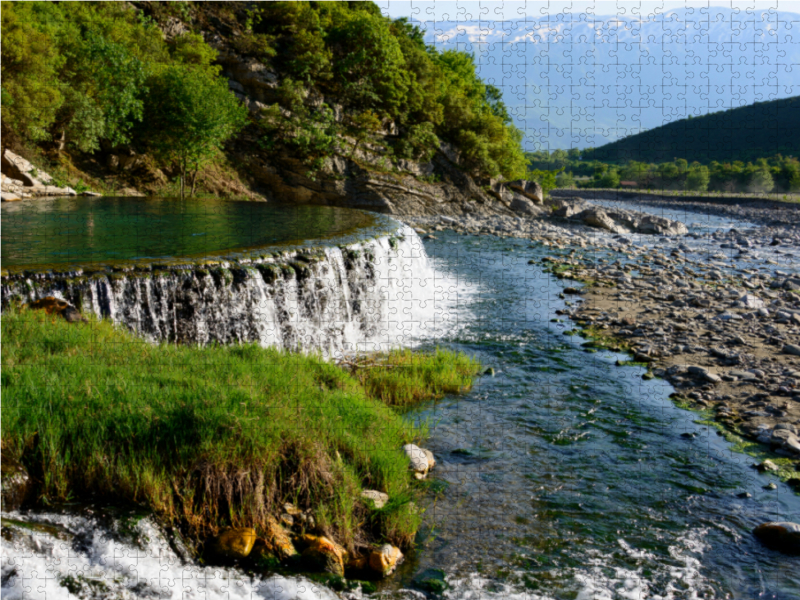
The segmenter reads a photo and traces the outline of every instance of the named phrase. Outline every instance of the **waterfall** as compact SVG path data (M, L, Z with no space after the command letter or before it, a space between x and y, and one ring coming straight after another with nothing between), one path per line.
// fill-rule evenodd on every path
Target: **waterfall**
M413 229L403 225L392 234L345 246L287 252L276 257L204 264L200 260L196 266L177 265L145 270L29 274L4 276L2 284L3 307L15 298L27 303L51 295L76 305L82 311L121 324L149 340L198 344L247 342L305 352L319 352L328 357L397 346L430 327L435 320L436 274L430 265L421 241Z

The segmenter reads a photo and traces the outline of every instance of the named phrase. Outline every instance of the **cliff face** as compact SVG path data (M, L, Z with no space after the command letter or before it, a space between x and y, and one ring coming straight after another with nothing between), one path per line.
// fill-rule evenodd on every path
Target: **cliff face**
M412 215L513 214L512 204L524 205L532 212L536 212L529 200L539 201L534 195L528 198L499 182L485 181L483 187L461 168L459 150L443 142L430 160L423 162L389 157L382 142L396 136L396 123L388 122L372 136L372 140L359 144L354 137L340 135L337 144L340 151L326 158L321 169L313 173L305 161L290 154L259 151L259 131L250 127L236 139L231 148L232 161L246 173L254 191L273 201L352 207L395 215ZM263 109L279 101L279 75L254 59L241 56L231 48L226 38L216 33L206 33L206 41L219 52L218 60L232 90L256 117ZM334 120L340 124L348 117L333 97L308 99L309 104L320 104L326 99L334 108Z

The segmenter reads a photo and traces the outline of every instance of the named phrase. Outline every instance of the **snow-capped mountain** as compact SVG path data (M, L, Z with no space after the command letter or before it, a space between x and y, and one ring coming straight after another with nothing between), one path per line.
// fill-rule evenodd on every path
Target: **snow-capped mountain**
M756 11L711 7L682 9L649 16L600 16L587 13L567 13L507 20L424 21L418 24L426 31L426 40L440 48L457 48L474 54L484 80L500 88L517 125L526 133L526 148L561 148L599 146L607 142L681 118L800 94L800 14L777 11Z

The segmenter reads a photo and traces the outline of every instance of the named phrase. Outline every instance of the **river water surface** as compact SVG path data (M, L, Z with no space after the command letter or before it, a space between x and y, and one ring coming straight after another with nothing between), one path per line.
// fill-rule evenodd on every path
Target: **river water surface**
M737 453L712 429L696 422L698 414L677 408L668 397L674 389L662 380L643 381L644 368L614 366L620 355L607 352L590 353L580 346L583 338L563 335L570 325L551 321L565 302L557 297L569 282L556 279L528 261L554 252L522 240L442 234L426 245L437 269L458 279L463 289L456 320L461 326L448 342L496 369L494 377L483 377L470 394L425 407L410 417L433 424L430 447L439 461L420 552L393 585L411 585L435 573L428 569L443 568L451 585L449 598L655 598L800 598L800 571L797 560L763 548L750 532L755 525L768 520L800 520L800 497L774 478L756 473L748 456ZM762 488L773 480L779 485L775 491Z
M425 580L446 579L446 599L582 599L800 598L800 571L797 560L762 547L750 533L754 525L771 520L800 521L800 498L773 477L756 473L748 456L735 452L714 430L695 422L699 415L676 407L668 397L673 388L661 380L642 381L643 368L614 366L620 355L605 351L589 352L581 346L582 338L563 334L572 327L568 322L554 322L556 310L566 305L558 293L569 283L542 272L538 259L558 252L523 240L460 236L443 231L425 245L436 272L436 322L448 327L432 327L425 344L441 343L476 356L495 373L481 378L469 393L422 407L407 416L432 427L428 446L438 458L426 499L426 525L398 574L379 590L392 598L421 598ZM302 579L271 578L256 581L236 571L185 566L146 519L138 524L147 542L139 549L116 541L91 519L42 514L35 518L51 523L85 541L66 545L52 530L43 530L29 542L3 540L3 597L68 597L58 579L71 569L107 584L114 593L89 597L248 598L292 599L333 598L333 594ZM762 489L774 480L776 490Z

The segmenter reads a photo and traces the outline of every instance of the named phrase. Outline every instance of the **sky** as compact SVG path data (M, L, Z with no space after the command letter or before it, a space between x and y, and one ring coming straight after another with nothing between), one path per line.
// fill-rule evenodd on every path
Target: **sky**
M598 16L615 15L631 16L636 15L647 15L682 8L692 7L697 8L716 6L737 9L743 12L749 10L767 10L771 8L786 12L800 12L800 0L775 0L771 2L753 0L747 1L712 1L700 2L674 1L628 0L587 2L575 0L565 1L550 0L542 1L480 1L378 0L377 3L385 14L393 18L411 17L415 20L471 20L475 19L498 20L507 20L531 16L536 17L563 12L579 13L588 12Z
M533 2L508 0L501 2L465 1L378 0L378 4L390 18L409 17L423 23L427 40L441 49L456 48L474 55L480 78L499 88L516 126L522 130L525 149L543 149L597 147L614 140L680 119L800 94L800 0L767 2L741 0L736 2L616 1L581 2L577 0ZM491 22L516 21L502 27Z

